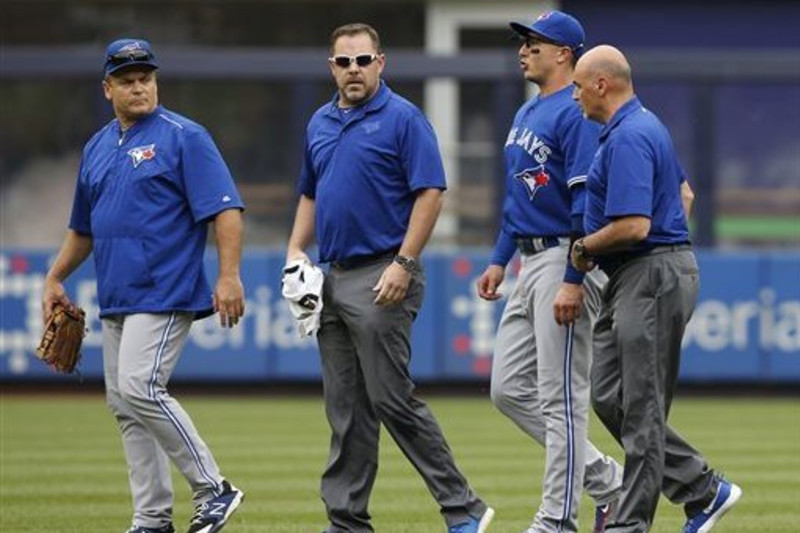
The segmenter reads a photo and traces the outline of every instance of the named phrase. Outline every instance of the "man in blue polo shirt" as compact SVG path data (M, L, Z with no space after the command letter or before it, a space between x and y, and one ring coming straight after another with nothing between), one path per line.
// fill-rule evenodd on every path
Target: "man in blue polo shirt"
M173 497L170 460L190 484L196 509L188 532L217 533L243 500L243 493L222 477L217 463L186 412L166 389L193 321L218 312L222 327L236 326L244 311L243 287L239 276L242 240L242 202L227 167L208 132L203 127L158 105L155 57L147 40L123 39L107 46L102 87L116 117L92 137L84 148L67 236L47 275L43 295L43 317L46 324L56 302L69 303L62 282L93 252L97 277L97 293L102 324L104 369L107 404L118 421L127 460L133 503L133 524L127 533L173 533ZM206 279L203 261L208 222L213 222L219 256L219 275L213 294Z
M314 114L307 127L305 157L299 183L300 198L286 260L309 260L304 252L316 234L321 262L332 264L323 286L323 306L318 341L321 354L326 412L332 434L328 464L322 477L321 490L330 523L326 533L372 532L368 503L377 472L380 425L384 424L402 451L420 473L443 513L450 533L484 533L494 513L475 495L457 468L443 434L428 407L414 395L414 385L409 374L411 327L423 300L425 279L419 258L438 217L446 184L434 132L419 109L390 90L380 78L385 62L376 30L365 24L348 24L332 31L330 67L338 88L337 95Z
M606 528L608 532L643 533L650 530L661 491L674 503L683 504L687 517L684 533L707 533L741 496L741 489L713 472L703 457L666 424L679 370L682 337L697 300L699 272L690 244L687 222L692 196L668 132L656 116L641 104L633 91L630 68L622 52L606 44L588 51L576 65L574 96L588 118L604 124L599 147L587 178L586 236L574 243L571 254L574 267L587 272L596 264L609 275L599 319L594 328L594 366L592 372L592 401L599 417L625 450L623 489L616 520Z
M596 316L605 275L596 271L585 276L569 264L569 242L583 235L586 174L597 146L599 124L584 120L579 107L571 98L573 69L584 48L585 36L580 22L569 14L554 10L540 15L532 24L510 23L522 42L517 53L524 77L538 86L539 93L520 107L505 143L506 193L501 227L490 263L478 281L478 296L491 301L501 298L497 290L504 278L506 265L518 249L522 268L505 307L496 336L491 379L491 397L496 407L545 448L545 469L540 506L527 533L578 532L578 509L584 487L596 505L594 533L602 533L621 487L622 467L588 441L589 397L589 375L591 364L591 322Z

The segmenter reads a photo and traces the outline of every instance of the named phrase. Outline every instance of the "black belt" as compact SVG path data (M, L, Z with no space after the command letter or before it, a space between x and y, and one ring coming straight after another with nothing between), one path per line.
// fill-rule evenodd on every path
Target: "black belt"
M532 255L538 253L547 249L563 245L569 245L570 239L566 237L522 237L516 239L517 247L522 255Z
M693 249L690 243L678 243L676 244L670 244L656 245L642 250L613 254L604 257L602 256L598 257L600 267L608 276L612 275L623 266L631 261L642 257L664 253L684 251Z
M395 248L390 250L371 254L364 254L352 256L331 262L331 267L341 270L350 270L392 258L398 253L399 248Z

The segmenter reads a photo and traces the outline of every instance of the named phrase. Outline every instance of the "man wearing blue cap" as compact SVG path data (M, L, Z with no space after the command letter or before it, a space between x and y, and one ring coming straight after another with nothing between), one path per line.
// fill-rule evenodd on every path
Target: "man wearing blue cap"
M588 441L589 375L591 364L591 322L597 312L604 275L595 271L585 276L570 265L568 258L569 243L582 235L586 175L598 143L599 125L586 121L571 96L574 66L584 47L584 30L575 18L561 11L544 13L531 24L512 22L511 27L522 40L518 55L524 78L538 86L539 94L520 107L505 143L506 189L501 230L487 269L478 280L478 294L490 302L501 297L497 290L504 278L506 266L517 250L521 255L521 268L516 285L510 295L497 332L491 380L491 395L495 406L546 449L546 460L541 504L527 533L574 532L578 530L578 508L583 487L596 503L594 533L603 532L621 488L622 468L617 462L601 453Z
M221 476L217 463L186 412L166 389L193 321L218 312L223 328L236 326L244 311L244 295L239 273L242 242L242 202L226 164L205 128L158 105L156 74L158 67L149 43L140 39L122 39L109 44L105 57L103 89L116 117L92 137L84 148L67 236L46 278L42 305L45 324L57 303L70 304L62 282L93 252L98 283L97 293L102 324L104 369L107 404L118 421L127 461L133 502L133 524L127 533L172 533L173 497L170 460L190 483L196 508L188 533L219 532L245 496ZM219 256L219 275L213 294L206 280L203 261L208 222L213 222Z

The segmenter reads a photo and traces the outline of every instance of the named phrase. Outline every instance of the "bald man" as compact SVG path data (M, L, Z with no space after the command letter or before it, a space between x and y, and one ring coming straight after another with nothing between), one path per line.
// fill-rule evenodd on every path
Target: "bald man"
M687 517L684 533L707 533L741 496L741 489L710 470L704 457L666 424L679 370L681 339L697 300L699 271L690 243L687 220L692 195L666 127L635 97L629 63L618 49L604 45L588 51L576 64L573 98L578 101L586 118L603 123L598 150L587 177L587 201L584 222L586 236L574 242L571 252L573 266L586 273L597 265L609 276L593 337L592 403L600 419L625 450L623 489L615 521L606 527L608 532L643 533L650 530L661 490L675 504L683 504Z

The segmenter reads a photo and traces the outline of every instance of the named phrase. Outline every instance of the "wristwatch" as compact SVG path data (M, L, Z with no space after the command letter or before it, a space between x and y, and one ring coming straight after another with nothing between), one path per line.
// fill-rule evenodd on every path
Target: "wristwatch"
M394 258L394 262L400 265L408 272L413 273L417 268L417 261L411 257L400 255L396 255Z
M585 259L591 259L586 250L583 237L575 241L573 245L573 249L574 255L580 258Z

